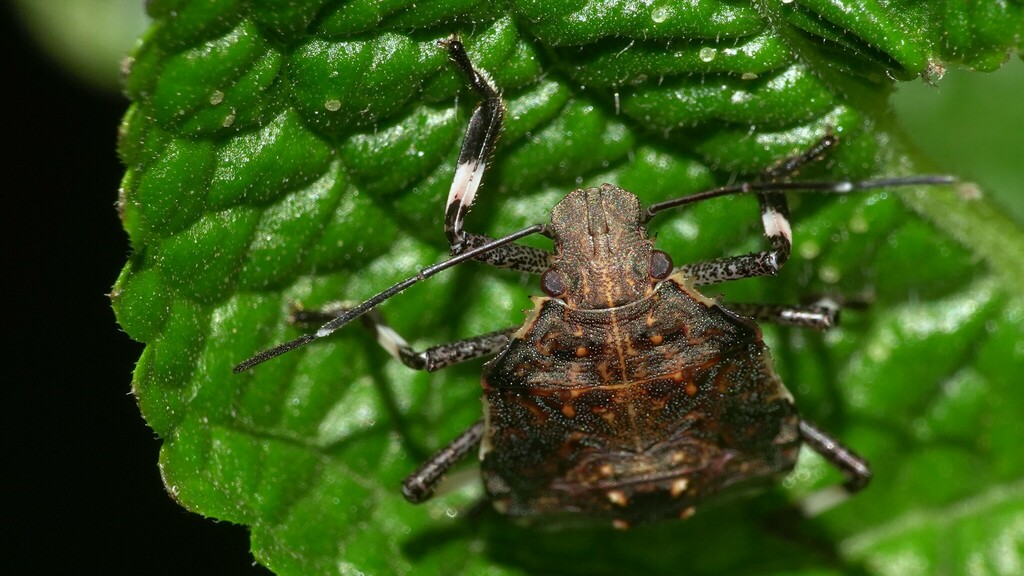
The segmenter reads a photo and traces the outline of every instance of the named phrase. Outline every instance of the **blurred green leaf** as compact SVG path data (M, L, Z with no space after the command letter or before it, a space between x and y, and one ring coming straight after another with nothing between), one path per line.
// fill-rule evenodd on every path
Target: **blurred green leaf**
M1019 225L1024 226L1024 196L1021 192L1021 184L1024 180L1024 165L1020 161L1021 128L1024 124L1024 107L1018 105L1024 89L1024 61L1018 56L1012 58L998 74L987 74L962 70L950 70L937 85L910 82L900 86L893 99L893 107L910 140L929 158L955 172L967 180L973 181L1000 206L1005 207Z
M123 329L147 345L135 371L134 391L146 420L164 441L160 464L169 492L191 511L250 526L256 558L279 573L566 574L678 573L705 574L1015 574L1024 559L1023 390L1024 326L1024 232L990 205L951 187L832 198L794 196L797 251L781 276L711 288L732 300L795 302L812 293L873 294L872 307L847 313L843 326L824 335L766 327L778 368L806 414L873 461L877 477L868 491L816 518L777 521L784 504L840 479L822 460L809 453L778 491L709 509L690 520L620 532L603 527L557 531L520 527L493 513L464 514L482 493L477 482L418 507L405 504L397 485L420 462L478 418L480 362L423 375L395 363L357 326L241 375L231 375L233 364L302 332L287 322L289 306L363 299L444 256L443 206L468 114L476 100L434 42L459 31L477 65L491 72L509 104L507 127L468 227L495 235L547 219L548 210L572 187L614 181L651 203L747 176L833 131L844 143L828 162L808 170L808 177L858 178L915 171L886 111L892 78L935 77L944 65L992 69L1020 38L1021 5L1012 3L665 2L515 1L501 6L481 1L399 2L310 0L287 2L153 0L147 5L155 23L136 53L126 87L134 103L125 120L119 148L127 168L120 207L134 250L112 294ZM536 280L468 263L409 290L380 308L395 328L420 348L520 323ZM678 263L752 250L762 244L755 201L736 197L661 216L650 227Z

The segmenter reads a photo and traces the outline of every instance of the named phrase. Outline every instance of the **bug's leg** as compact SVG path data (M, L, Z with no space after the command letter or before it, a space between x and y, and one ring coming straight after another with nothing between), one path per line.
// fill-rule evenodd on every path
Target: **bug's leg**
M694 279L697 285L713 284L731 280L776 274L790 257L792 245L792 234L786 197L783 192L757 191L764 234L770 245L770 250L738 256L722 258L680 267L686 274ZM796 174L802 166L821 160L839 142L835 136L826 135L801 154L786 158L762 172L761 179L768 185L777 180Z
M445 234L451 246L452 255L465 251L466 234L463 230L463 220L473 203L503 124L505 106L500 94L488 75L474 66L470 60L461 41L454 35L439 43L447 49L450 58L465 77L470 88L480 96L480 100L471 117L458 158L455 177L451 186L445 210Z
M402 337L387 324L379 312L373 310L360 317L365 327L374 332L378 342L388 353L412 369L432 371L460 362L497 353L508 343L510 335L519 329L515 327L432 347L420 352L415 351ZM482 419L435 454L415 472L403 481L403 494L409 502L422 503L433 495L438 483L447 471L478 445L483 434L484 427ZM326 309L316 310L293 309L290 316L295 324L318 323L331 320L345 313L350 307L343 304Z
M721 283L726 281L761 276L775 275L789 258L792 246L792 235L785 196L780 193L759 193L758 198L760 203L764 233L771 246L769 250L742 255L720 258L681 266L678 270L691 278L697 286Z
M811 304L798 306L748 303L727 303L726 308L740 315L750 317L756 320L769 322L785 326L792 326L822 330L826 330L836 325L839 317L840 305L832 299L824 298Z
M484 434L484 421L481 419L446 446L437 452L416 471L405 479L402 484L403 495L410 503L421 503L432 497L440 481L447 471L478 446Z
M380 313L374 310L367 313L360 317L365 327L374 333L379 344L392 356L408 367L416 370L433 371L458 363L480 357L496 354L508 343L510 335L519 328L514 327L431 347L421 352L413 349L406 340L386 323ZM297 324L319 324L338 317L351 308L343 305L321 310L313 310L293 309L291 316L293 322Z
M487 74L473 65L460 40L453 35L440 43L448 50L449 57L457 66L466 79L468 85L481 99L471 117L458 158L455 177L451 186L445 210L445 233L451 247L451 254L455 255L491 242L492 237L463 231L464 218L471 208L503 125L505 106L500 94ZM505 267L528 273L541 274L551 265L551 255L540 249L513 244L509 244L480 255L475 259L499 267Z
M515 244L509 244L475 257L477 260L496 267L510 269L531 274L539 275L546 271L552 264L554 260L554 255L542 249ZM466 241L464 245L467 248L473 248L484 245L492 240L489 236L472 233L465 233Z
M870 481L872 474L867 461L815 426L805 420L800 420L799 427L801 437L807 445L844 473L848 479L842 486L849 493L854 493L864 488Z

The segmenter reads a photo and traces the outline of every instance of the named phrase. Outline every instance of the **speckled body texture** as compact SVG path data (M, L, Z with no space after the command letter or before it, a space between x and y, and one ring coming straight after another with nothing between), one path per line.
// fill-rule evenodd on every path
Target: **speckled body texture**
M800 443L799 419L791 398L776 374L757 325L734 314L694 290L680 272L664 280L651 279L648 267L652 246L639 223L639 205L632 194L608 185L571 193L552 214L557 246L556 268L563 270L567 288L560 297L536 297L531 315L503 352L486 366L483 379L486 430L481 449L483 480L496 509L514 516L529 517L579 514L611 520L619 528L666 518L687 517L707 499L738 488L774 479L793 468Z

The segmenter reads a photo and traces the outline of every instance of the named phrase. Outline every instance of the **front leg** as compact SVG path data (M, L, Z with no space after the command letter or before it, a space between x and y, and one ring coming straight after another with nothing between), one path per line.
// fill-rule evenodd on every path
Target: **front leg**
M757 192L764 234L770 245L769 250L743 255L723 258L682 266L681 270L695 281L698 286L751 277L775 275L789 259L793 242L788 205L785 194L781 192L762 191ZM775 165L763 171L761 178L767 185L797 173L801 167L819 160L838 144L836 137L827 134L804 153L784 159Z
M792 248L792 236L787 203L783 193L759 193L758 197L760 205L765 236L771 245L771 249L738 256L724 257L682 266L678 268L698 286L715 284L727 281L762 276L776 275L788 259Z
M455 177L451 186L445 210L445 234L451 246L451 253L455 255L465 250L466 235L463 230L463 220L473 204L487 165L503 126L505 106L500 94L486 73L473 66L461 41L454 35L438 43L448 49L449 56L466 78L468 84L481 98L471 117L458 159Z
M472 114L458 159L455 176L450 189L445 211L445 234L450 244L452 256L486 244L494 239L484 235L469 233L463 230L464 218L471 208L503 125L505 106L500 94L487 74L472 64L461 41L453 36L439 43L448 50L450 59L454 62L465 77L470 88L480 96L481 100ZM534 274L541 274L552 264L552 256L546 251L516 244L509 244L481 255L475 259L497 267L503 267Z

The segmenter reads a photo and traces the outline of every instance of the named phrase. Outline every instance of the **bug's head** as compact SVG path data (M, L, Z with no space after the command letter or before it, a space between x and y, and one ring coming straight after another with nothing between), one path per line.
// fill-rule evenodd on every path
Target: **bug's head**
M654 249L641 224L640 203L634 194L610 184L604 184L598 188L577 189L564 198L552 211L551 223L556 245L556 261L541 277L542 290L550 296L562 299L571 306L589 309L611 308L632 302L649 294L654 284L671 273L672 264L667 255Z

